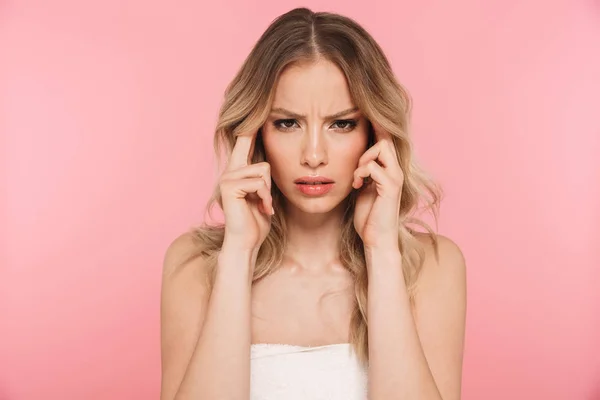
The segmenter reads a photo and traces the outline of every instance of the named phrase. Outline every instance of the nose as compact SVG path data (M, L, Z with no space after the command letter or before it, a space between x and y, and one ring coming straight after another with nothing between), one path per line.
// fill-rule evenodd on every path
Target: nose
M320 128L315 126L308 130L304 136L304 139L302 145L302 164L312 168L316 168L322 165L326 165L328 163L326 138L324 136Z

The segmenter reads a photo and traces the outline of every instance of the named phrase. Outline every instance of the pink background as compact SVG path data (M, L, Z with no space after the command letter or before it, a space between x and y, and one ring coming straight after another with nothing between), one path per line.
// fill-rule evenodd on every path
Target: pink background
M291 1L264 1L255 6L248 1L158 3L138 0L32 2L11 0L0 3L1 168L6 178L2 187L2 253L0 353L0 399L158 399L160 380L159 297L162 256L170 240L202 218L201 211L212 186L212 131L223 90L256 40L274 17L300 3ZM469 294L463 400L600 399L600 157L600 3L596 1L384 1L350 2L320 0L301 3L315 9L338 11L358 19L380 42L415 101L414 129L418 155L447 188L440 229L460 244L468 262Z

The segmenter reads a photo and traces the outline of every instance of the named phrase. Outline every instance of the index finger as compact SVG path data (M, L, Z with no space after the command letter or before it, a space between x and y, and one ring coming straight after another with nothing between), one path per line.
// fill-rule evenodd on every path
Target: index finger
M376 122L372 122L374 133L376 143L381 142L386 142L386 144L390 149L392 154L397 158L397 150L394 144L393 136L390 132L383 128L380 124Z
M248 134L242 134L238 135L233 149L230 158L229 169L237 169L246 166L250 163L251 154L255 140L256 136L256 132Z

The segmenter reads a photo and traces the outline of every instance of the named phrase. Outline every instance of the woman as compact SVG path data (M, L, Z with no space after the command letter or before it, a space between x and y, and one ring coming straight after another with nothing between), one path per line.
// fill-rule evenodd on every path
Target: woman
M297 8L277 18L265 32L228 88L215 135L217 155L224 144L228 158L212 200L223 208L225 223L217 226L204 225L175 239L165 254L162 296L162 399L372 399L459 399L465 322L465 264L460 249L449 239L437 234L413 216L420 202L436 216L440 193L414 161L408 132L409 96L395 78L381 49L364 29L347 17ZM417 223L425 232L408 227Z

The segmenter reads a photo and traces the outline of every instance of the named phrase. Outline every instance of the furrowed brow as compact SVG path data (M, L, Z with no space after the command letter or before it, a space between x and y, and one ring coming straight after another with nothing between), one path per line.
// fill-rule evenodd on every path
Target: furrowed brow
M271 110L271 112L281 114L294 119L305 120L306 116L280 107L276 107ZM325 117L325 119L330 120L336 119L355 112L359 110L357 106L352 108L341 111L329 116Z

